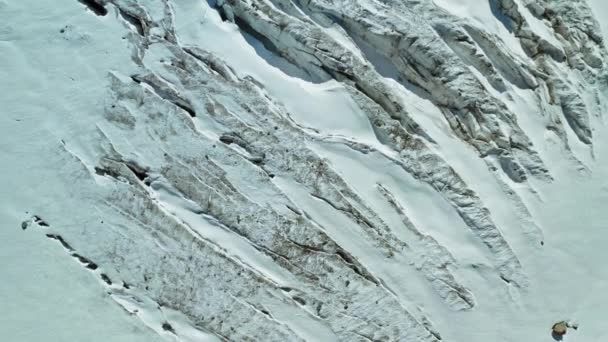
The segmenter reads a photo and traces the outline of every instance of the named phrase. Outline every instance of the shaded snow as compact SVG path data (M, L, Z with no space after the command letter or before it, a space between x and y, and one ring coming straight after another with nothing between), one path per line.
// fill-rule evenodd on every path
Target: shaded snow
M517 53L520 57L524 57L525 53L521 47L514 33L510 31L509 19L500 14L493 6L496 6L493 0L484 1L472 0L432 0L435 4L452 14L460 17L474 25L486 30L500 38L508 45L512 52Z

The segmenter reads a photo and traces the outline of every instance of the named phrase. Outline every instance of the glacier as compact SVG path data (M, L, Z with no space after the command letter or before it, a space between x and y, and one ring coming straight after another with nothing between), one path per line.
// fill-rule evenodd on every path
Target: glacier
M0 116L0 266L1 340L6 341L538 341L600 341L608 337L604 322L608 304L607 231L608 217L608 132L605 121L608 110L608 3L602 0L255 0L0 0L0 103L6 114ZM551 336L553 325L566 321L567 334Z

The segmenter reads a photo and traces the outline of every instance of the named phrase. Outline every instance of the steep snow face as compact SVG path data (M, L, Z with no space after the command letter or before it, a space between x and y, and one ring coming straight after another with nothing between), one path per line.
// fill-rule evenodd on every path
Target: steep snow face
M443 0L148 0L0 1L0 102L7 111L0 119L0 240L1 272L0 299L11 313L0 320L0 336L7 341L71 340L116 341L550 341L552 324L566 320L568 341L599 341L608 338L603 315L608 304L608 270L604 267L608 192L608 133L604 123L608 105L608 60L601 26L607 19L603 1Z
M605 38L608 35L608 23L607 19L608 13L608 5L605 1L597 0L590 0L589 3L593 12L594 16L599 23Z

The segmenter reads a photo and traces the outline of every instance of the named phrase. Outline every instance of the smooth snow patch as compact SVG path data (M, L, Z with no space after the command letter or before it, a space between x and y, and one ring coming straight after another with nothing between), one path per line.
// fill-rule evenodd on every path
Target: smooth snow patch
M604 0L587 0L592 10L593 14L599 23L604 35L605 39L605 45L608 38L608 1Z

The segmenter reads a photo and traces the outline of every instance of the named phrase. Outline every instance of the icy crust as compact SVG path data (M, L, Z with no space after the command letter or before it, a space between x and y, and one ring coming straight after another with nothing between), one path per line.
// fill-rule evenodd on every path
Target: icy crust
M73 148L63 141L57 149L67 177L64 185L105 220L57 226L65 217L35 218L36 227L96 277L119 305L164 337L187 340L186 331L199 333L214 341L442 341L442 328L455 335L447 322L495 305L486 288L500 291L496 303L520 306L530 287L530 259L546 242L531 203L540 196L536 188L552 183L560 165L552 164L542 136L554 132L569 159L585 166L581 151L594 153L593 124L600 120L606 88L606 54L596 21L584 1L497 1L493 12L513 37L502 37L432 1L298 0L218 0L210 3L224 21L221 29L239 31L297 70L300 78L282 75L284 82L329 83L354 106L340 114L360 111L370 133L359 135L303 124L281 96L255 77L206 47L205 41L183 43L183 24L176 21L177 1L87 0L88 14L120 24L130 45L130 62L136 71L130 74L106 70L107 93L100 95L102 106L87 146ZM471 151L493 186L469 181L479 175L462 167L449 153L461 147ZM342 157L360 167L381 165L366 180L346 173ZM415 97L440 115L432 118L412 102ZM431 199L426 212L416 212L418 197ZM172 313L165 321L153 318L155 311ZM432 216L449 215L439 228ZM519 41L523 55L506 41ZM534 108L521 113L522 102ZM441 146L449 138L456 147Z

